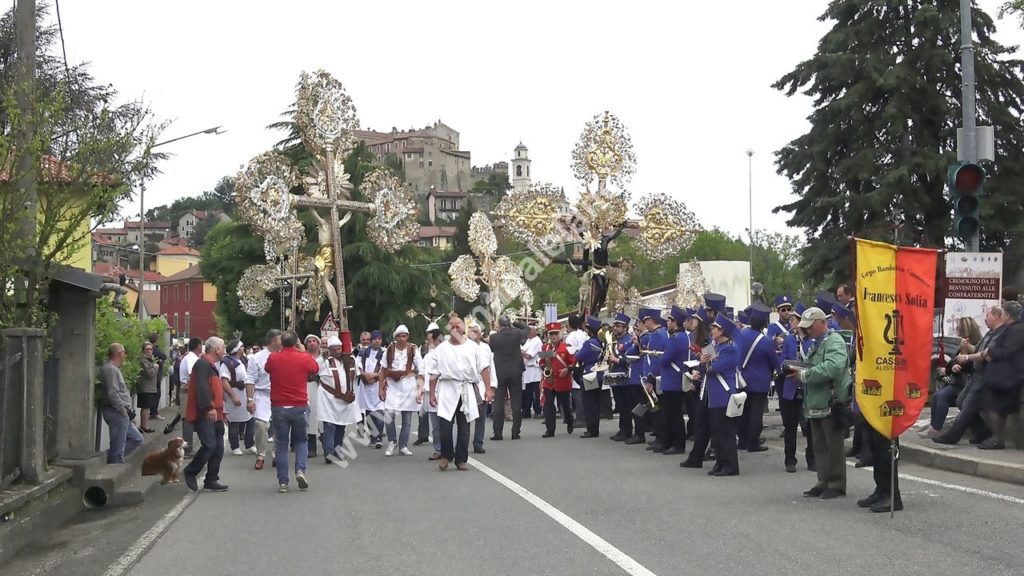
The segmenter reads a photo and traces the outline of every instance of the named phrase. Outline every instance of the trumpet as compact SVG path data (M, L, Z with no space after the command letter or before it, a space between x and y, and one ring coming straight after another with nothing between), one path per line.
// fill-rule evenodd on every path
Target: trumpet
M650 383L653 387L655 384L653 375L648 375L645 379L647 382L643 385L641 387L647 400L650 407L651 411L655 411L659 408L656 395L655 395L648 391L646 383Z
M660 356L664 354L664 351L656 350L642 350L639 352L641 355L656 356Z
M542 373L544 381L550 381L553 376L553 371L551 367L546 365L543 369Z

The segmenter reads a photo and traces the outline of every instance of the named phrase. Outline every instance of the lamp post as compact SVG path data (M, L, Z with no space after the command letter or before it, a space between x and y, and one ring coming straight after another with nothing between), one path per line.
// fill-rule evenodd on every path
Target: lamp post
M753 207L752 184L752 157L755 152L751 149L747 149L746 153L748 157L748 206L749 226L748 231L750 255L750 282L753 282L754 241L753 236Z
M140 321L145 320L143 312L143 306L142 302L145 273L145 213L144 206L145 180L143 180L140 189L140 204L139 243L140 265L137 309L138 307L138 316ZM224 133L221 126L217 126L157 143L150 147L150 150L167 144L203 134L209 134L218 135Z

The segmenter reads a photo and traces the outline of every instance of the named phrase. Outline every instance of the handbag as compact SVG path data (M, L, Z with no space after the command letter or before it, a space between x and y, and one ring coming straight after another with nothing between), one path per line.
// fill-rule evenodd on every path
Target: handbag
M726 417L734 418L742 415L744 406L747 399L747 393L739 390L738 392L731 394L728 402L726 406ZM716 374L716 377L727 393L729 392L729 388L723 377L719 374Z

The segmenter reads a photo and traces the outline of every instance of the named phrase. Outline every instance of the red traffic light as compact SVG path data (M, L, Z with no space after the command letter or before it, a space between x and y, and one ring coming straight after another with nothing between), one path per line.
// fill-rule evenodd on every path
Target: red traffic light
M956 171L954 177L953 186L956 193L963 195L972 195L978 193L986 176L984 169L980 165L967 163L961 166Z

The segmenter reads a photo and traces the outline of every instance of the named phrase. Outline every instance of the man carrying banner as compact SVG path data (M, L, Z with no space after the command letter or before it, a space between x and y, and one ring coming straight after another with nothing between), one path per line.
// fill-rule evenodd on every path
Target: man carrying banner
M844 434L850 423L845 420L843 407L849 403L851 392L850 364L846 344L843 337L828 328L826 315L820 308L810 307L803 313L799 325L815 343L807 361L812 367L795 370L798 379L804 386L805 393L804 404L805 417L811 422L812 441L817 469L817 484L803 493L805 497L836 498L846 495L846 465L844 453Z

